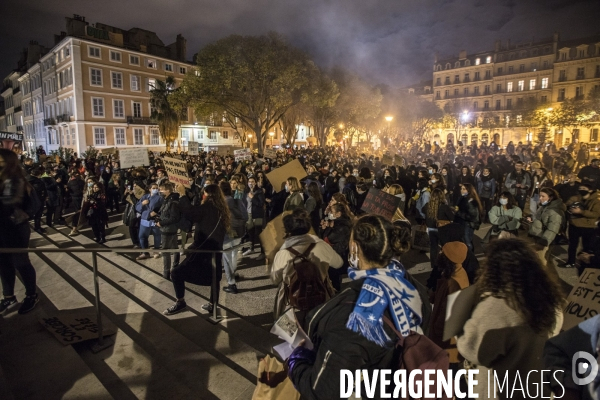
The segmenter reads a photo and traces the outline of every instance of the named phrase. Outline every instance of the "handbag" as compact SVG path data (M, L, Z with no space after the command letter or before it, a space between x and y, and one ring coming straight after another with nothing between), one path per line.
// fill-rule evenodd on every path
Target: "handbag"
M412 226L412 237L411 246L413 249L429 251L430 249L430 243L429 236L427 232L427 226L423 225Z
M436 226L439 228L447 225L451 223L452 223L452 221L446 220L437 220L436 222Z
M257 383L252 399L255 400L300 400L300 393L294 387L288 376L283 364L274 357L266 354L265 358L261 359L258 366Z

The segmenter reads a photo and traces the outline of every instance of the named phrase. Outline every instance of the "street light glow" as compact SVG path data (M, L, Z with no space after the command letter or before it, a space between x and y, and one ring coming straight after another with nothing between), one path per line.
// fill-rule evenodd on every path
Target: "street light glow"
M391 122L393 120L393 116L386 116L385 119L387 122Z

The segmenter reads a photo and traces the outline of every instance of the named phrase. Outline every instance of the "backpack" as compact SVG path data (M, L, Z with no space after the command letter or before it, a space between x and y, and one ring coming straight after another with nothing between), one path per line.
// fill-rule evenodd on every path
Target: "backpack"
M318 266L307 258L317 243L311 243L305 251L301 254L293 248L286 249L291 252L295 257L292 262L295 273L291 278L290 283L287 288L287 295L290 305L301 311L309 311L318 306L321 305L331 298L333 293L328 287L326 282L327 278L323 280Z
M392 370L406 370L407 377L414 370L421 370L432 369L436 370L435 375L444 371L448 371L450 367L448 352L440 347L427 337L415 332L411 332L409 336L403 337L388 317L384 316L383 320L395 333L398 339L395 345L394 359L391 366ZM432 393L436 393L436 379L434 375L432 381L433 386L428 390ZM421 374L420 383L425 393L425 382L424 375ZM444 391L442 391L442 396L437 399L451 399L452 397L446 397ZM415 386L417 386L419 380L415 378Z
M35 215L43 209L43 204L36 190L28 183L25 188L22 209L28 216L30 220L34 219Z

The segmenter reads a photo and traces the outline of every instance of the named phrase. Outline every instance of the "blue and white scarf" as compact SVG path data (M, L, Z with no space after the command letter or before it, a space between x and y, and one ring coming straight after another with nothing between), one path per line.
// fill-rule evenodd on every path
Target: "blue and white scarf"
M387 267L378 269L360 270L349 268L348 275L352 280L365 279L355 307L349 318L346 327L351 330L360 334L370 341L374 342L383 347L391 341L383 327L383 315L387 307L397 330L404 336L408 336L411 330L417 330L422 321L422 303L418 291L405 277L404 267L397 260L392 260Z

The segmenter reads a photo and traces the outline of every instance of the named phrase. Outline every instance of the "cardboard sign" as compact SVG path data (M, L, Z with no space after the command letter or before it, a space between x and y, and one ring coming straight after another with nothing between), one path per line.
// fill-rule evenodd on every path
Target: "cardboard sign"
M42 163L46 161L48 157L46 156L48 155L39 155L38 158L39 158L39 162Z
M272 149L265 149L264 152L264 157L267 158L271 159L275 159L277 158L277 154L276 150Z
M110 148L101 149L102 154L116 154L116 148L114 147L108 147Z
M56 339L64 345L69 345L92 339L98 338L98 327L96 323L96 318L94 312L87 312L83 313L79 312L75 313L67 311L68 312L60 312L58 315L40 319L40 323L49 331L53 334ZM117 333L117 328L107 320L103 318L103 336L107 336Z
M267 264L271 265L277 252L279 251L284 243L285 229L283 223L283 217L291 213L291 211L286 211L267 223L265 228L259 236L263 250L267 260ZM315 230L311 227L309 234L315 235Z
M199 153L199 143L197 142L188 142L188 154L191 155L198 155Z
M567 305L563 312L564 318L562 330L567 330L596 315L600 312L600 270L588 268L584 270L578 281L573 287L567 299Z
M401 200L399 198L375 188L371 188L368 193L362 206L361 210L365 212L382 216L387 219L391 220L398 207Z
M286 182L289 177L295 177L299 180L303 179L308 175L305 170L297 159L296 159L278 168L276 168L271 172L266 175L269 181L272 185L275 191L278 192L281 190L281 185Z
M234 150L234 154L235 160L236 161L252 160L252 153L250 149L248 148L244 148L246 149Z
M187 169L187 162L173 158L168 157L164 157L163 160L164 168L168 175L169 181L175 183L179 183L187 188L191 188L189 181L189 175Z
M382 164L388 165L389 166L393 165L394 161L394 159L392 156L385 154L382 158Z
M149 166L150 164L148 153L147 149L143 148L133 148L131 149L121 149L119 152L120 168L123 169L134 167Z

